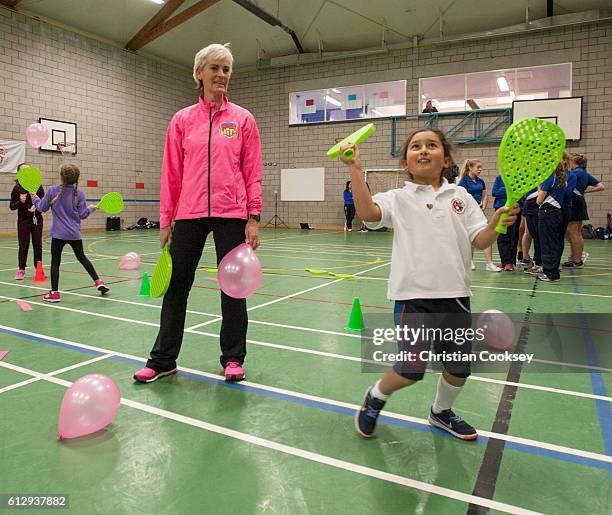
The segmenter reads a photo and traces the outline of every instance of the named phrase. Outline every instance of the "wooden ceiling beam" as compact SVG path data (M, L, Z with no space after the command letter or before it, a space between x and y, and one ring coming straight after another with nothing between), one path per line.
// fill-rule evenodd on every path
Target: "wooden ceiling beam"
M145 38L151 30L168 19L171 15L185 0L168 0L163 6L130 40L126 45L125 49L135 50L134 45L140 40Z
M188 8L171 18L158 24L131 44L130 49L133 50L137 50L141 48L190 19L201 12L220 1L218 0L200 0L199 2Z
M10 8L15 8L17 5L21 0L0 0L0 4L4 5Z

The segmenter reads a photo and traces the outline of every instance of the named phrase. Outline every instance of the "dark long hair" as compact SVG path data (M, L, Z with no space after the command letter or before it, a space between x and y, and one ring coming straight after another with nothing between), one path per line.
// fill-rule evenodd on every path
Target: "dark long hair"
M345 191L349 191L349 185L350 185L352 181L351 182L350 180L346 182Z
M452 146L442 131L436 128L429 128L425 127L416 130L412 132L401 149L400 154L401 157L400 166L404 167L404 165L407 159L407 154L410 142L417 134L425 132L432 132L438 137L443 146L444 155L450 162L454 162L452 155ZM444 175L445 169L441 169L440 177L441 182ZM412 175L408 170L407 173L412 181Z

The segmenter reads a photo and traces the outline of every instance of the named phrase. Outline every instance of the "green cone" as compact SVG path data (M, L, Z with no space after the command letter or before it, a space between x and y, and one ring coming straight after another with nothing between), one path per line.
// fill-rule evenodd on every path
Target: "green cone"
M149 273L145 272L143 274L139 296L143 296L150 297L150 285L149 281L148 274Z
M360 332L364 330L365 326L362 314L359 298L355 296L353 303L352 309L350 315L347 329L351 331L356 331Z

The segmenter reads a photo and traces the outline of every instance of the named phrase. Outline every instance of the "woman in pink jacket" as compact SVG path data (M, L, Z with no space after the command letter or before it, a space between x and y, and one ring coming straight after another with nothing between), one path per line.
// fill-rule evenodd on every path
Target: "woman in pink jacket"
M169 243L173 262L173 272L170 286L164 297L160 323L160 330L146 366L133 376L137 382L148 383L176 372L176 362L182 343L188 297L207 237L212 231L218 264L231 249L244 242L256 249L259 244L258 226L262 203L262 159L259 132L253 116L249 111L228 101L226 95L232 71L233 57L227 45L212 44L199 51L195 57L193 76L201 91L198 103L181 110L174 115L168 127L163 160L160 197L160 246ZM227 381L240 381L245 375L242 366L246 353L247 313L245 299L234 299L221 292L222 323L220 332L221 362Z

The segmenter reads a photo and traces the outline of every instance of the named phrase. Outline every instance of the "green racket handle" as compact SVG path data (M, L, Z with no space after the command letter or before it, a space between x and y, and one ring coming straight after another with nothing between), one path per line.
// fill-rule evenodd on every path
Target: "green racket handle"
M495 227L495 231L500 234L507 234L507 226L503 225L502 222L508 215L507 213L502 213L499 219L497 226Z
M354 155L355 153L353 149L347 149L343 154L343 158L349 160L347 159L351 159Z
M503 225L502 222L506 217L507 219L508 214L509 213L505 212L500 215L500 216L499 220L495 228L495 231L500 234L507 234L507 226ZM504 207L511 209L517 201L517 200L512 199L508 199Z

